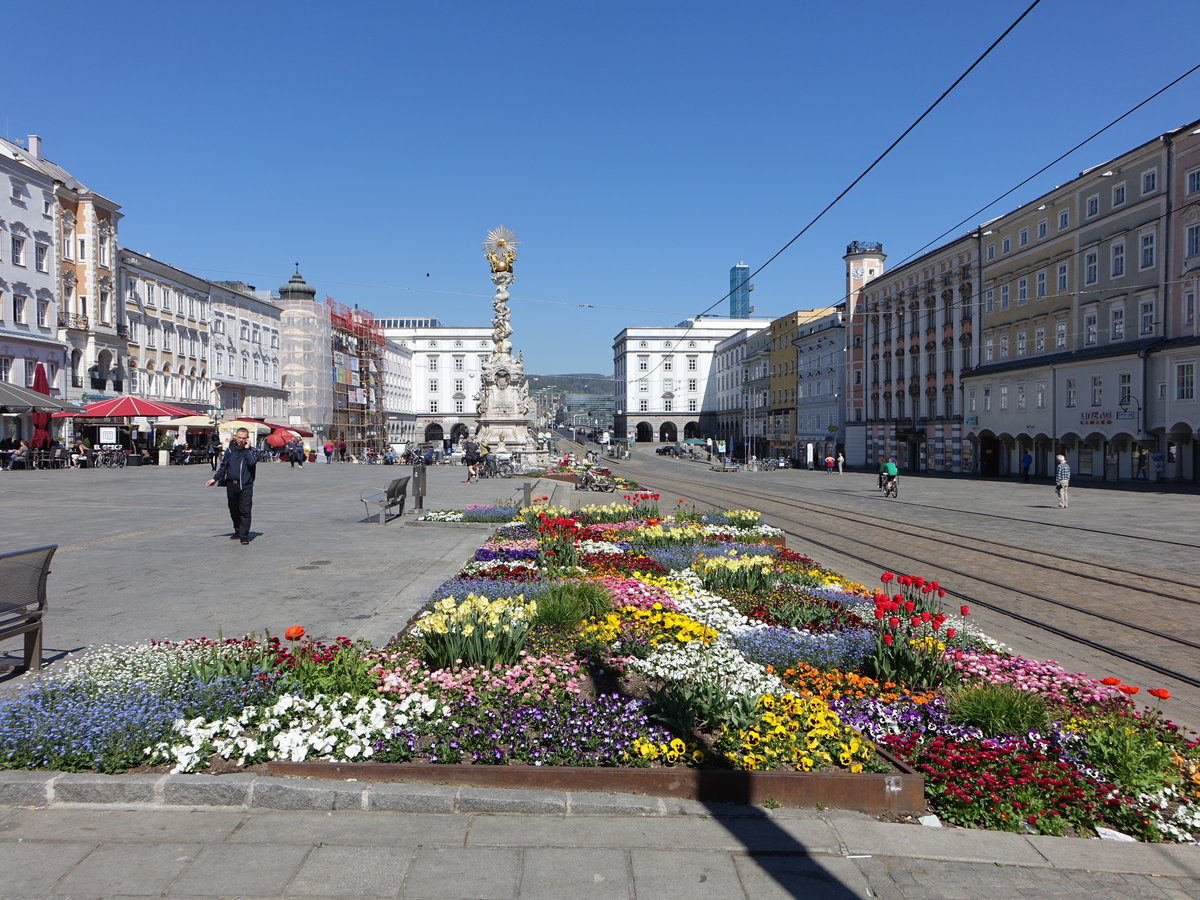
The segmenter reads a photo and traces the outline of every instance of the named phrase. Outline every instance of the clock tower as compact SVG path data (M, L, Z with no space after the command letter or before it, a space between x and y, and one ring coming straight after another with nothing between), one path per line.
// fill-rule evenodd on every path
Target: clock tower
M866 283L882 275L886 258L881 242L871 242L853 241L848 246L844 257L846 268L846 288L845 297L848 313L852 316L856 311L858 293Z

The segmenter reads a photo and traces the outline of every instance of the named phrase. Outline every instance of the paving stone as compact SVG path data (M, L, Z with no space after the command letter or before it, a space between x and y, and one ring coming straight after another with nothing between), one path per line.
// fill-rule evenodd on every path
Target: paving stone
M631 862L638 896L652 897L656 900L701 900L708 898L723 900L733 897L744 897L736 866L730 854L722 852L702 852L686 850L639 850L631 850Z
M215 776L196 774L181 774L168 776L162 785L163 803L169 805L202 806L248 806L251 785L257 780L255 775L248 773Z
M152 803L156 798L156 787L164 777L160 775L124 775L116 776L91 773L70 773L57 778L53 785L54 803L94 803L127 804Z
M557 791L517 790L486 788L462 787L459 792L457 803L458 810L464 812L527 813L566 813L566 794Z
M436 848L418 850L413 855L407 879L404 885L404 896L432 900L443 898L475 898L479 900L506 900L516 896L520 881L522 857L520 851L478 848Z
M170 886L195 858L201 848L199 844L167 843L141 843L123 842L102 844L73 867L55 885L56 892L71 895L111 896L145 895L156 896L167 891ZM136 872L136 880L130 876Z
M470 816L439 814L415 814L384 812L251 810L229 841L240 843L290 843L371 846L413 847L438 845L463 846L472 821Z
M388 811L422 813L451 813L455 811L455 804L458 791L457 786L401 783L370 783L368 790L368 809L374 811Z
M561 848L557 849L529 849L524 852L519 896L524 900L562 900L565 896L577 900L600 900L604 898L626 900L633 895L631 865L628 852L624 850Z
M237 831L244 814L233 810L195 810L178 807L127 809L79 806L58 806L46 808L17 809L6 819L3 834L5 840L16 836L31 840L66 840L119 842L123 841L140 842L218 842L226 840Z
M734 854L733 860L746 896L758 900L804 897L817 899L824 898L864 898L871 897L866 878L853 861L832 857L813 858L786 854Z
M248 894L281 895L309 852L309 848L296 845L220 844L201 847L186 871L171 885L168 894L173 897L191 895L243 895Z
M0 888L0 896L30 897L47 891L76 864L95 849L95 843L87 841L48 841L8 839L0 840Z

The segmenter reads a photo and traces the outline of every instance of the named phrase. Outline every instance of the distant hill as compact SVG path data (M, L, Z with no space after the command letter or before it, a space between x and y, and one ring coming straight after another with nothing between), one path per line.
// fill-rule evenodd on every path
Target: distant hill
M613 385L613 376L591 373L582 373L578 374L542 375L527 375L530 391L546 389L555 392L572 392L611 396Z

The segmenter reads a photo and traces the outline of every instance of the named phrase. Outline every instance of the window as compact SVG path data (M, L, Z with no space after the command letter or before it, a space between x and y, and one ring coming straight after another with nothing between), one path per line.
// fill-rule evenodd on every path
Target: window
M1058 217L1058 230L1062 231L1069 227L1069 211L1064 209L1059 212Z
M687 390L690 392L695 392L697 389L697 379L687 379Z
M1001 360L1009 358L1009 335L1006 333L999 335L999 357Z
M638 358L638 371L648 371L648 357L643 356Z
M439 411L439 407L437 399L431 399L429 402L429 412L436 415Z
M1000 307L1002 311L1009 308L1009 284L1003 284L1000 289Z
M983 341L983 362L993 362L993 339L990 337L985 337Z
M439 390L439 383L437 379L430 379L428 382L428 389L429 393L437 393Z
M453 367L454 371L464 371L465 365L465 358L462 356L453 356Z
M27 297L19 295L14 295L13 304L13 321L18 324L26 324L26 316L25 312Z
M1061 321L1056 323L1055 331L1056 337L1056 349L1062 349L1067 347L1067 336L1066 321Z
M63 258L69 260L74 258L73 254L76 240L74 230L64 224L61 246Z
M662 367L664 371L672 371L673 367L673 357L665 356L663 359L663 365Z
M25 362L25 386L32 387L36 373L36 360L26 359Z
M693 356L689 356L687 359L687 367L688 371L697 371L697 358Z
M1094 407L1101 406L1103 402L1103 377L1098 375L1091 376L1091 405Z
M13 236L11 239L11 261L14 265L25 266L24 252L25 244L25 240L20 237Z
M1003 412L1008 411L1008 398L1009 390L1007 385L1002 385L999 390L999 410Z
M1035 295L1037 299L1042 299L1046 297L1047 293L1047 277L1045 271L1041 271L1036 274L1035 289Z
M1200 169L1196 169L1186 173L1186 190L1188 195L1200 192Z
M1200 225L1187 227L1186 236L1186 254L1188 257L1200 255Z
M1110 310L1110 340L1116 341L1123 340L1125 335L1124 320L1124 307L1116 306Z
M48 246L39 244L35 246L35 268L41 272L48 272Z
M1069 286L1068 265L1065 263L1058 265L1056 279L1056 289L1059 294L1063 294L1067 292Z
M215 357L215 372L218 374L222 374L224 370L224 355L219 351L217 351Z
M1035 404L1036 408L1041 409L1045 408L1046 386L1044 382L1038 382L1035 386Z
M108 243L108 239L106 235L101 234L98 239L98 261L100 265L109 266Z
M1194 363L1185 363L1177 364L1176 369L1176 399L1183 400L1191 400L1195 398L1194 389Z
M1011 251L1011 237L1005 236L1002 240L1002 253L1007 254Z
M1017 334L1016 349L1016 355L1019 357L1025 357L1027 350L1027 337L1026 332L1022 331Z
M1085 202L1085 217L1090 218L1099 214L1099 195L1092 195L1087 198Z
M688 399L688 411L693 412L697 411L698 407L698 401L695 399Z
M991 412L991 393L990 388L983 388L983 412Z
M464 413L464 401L460 400L455 400L455 413Z
M994 290L990 289L985 292L985 313L990 314L994 311Z
M1090 251L1085 254L1084 259L1085 276L1084 283L1088 285L1097 283L1098 277L1098 253L1095 251Z
M1028 299L1028 277L1023 277L1018 280L1017 291L1017 296L1018 304L1025 304Z
M453 388L456 393L465 391L464 390L465 385L463 379L455 379L453 382Z
M1149 335L1153 335L1155 331L1155 303L1153 299L1141 301L1139 309L1139 334L1143 336Z
M976 412L976 393L975 389L970 389L968 393L968 411L972 413Z
M1029 231L1027 227L1020 229L1018 237L1018 246L1023 247L1029 243Z
M648 411L648 400L642 398L639 402L639 411L644 412Z
M1119 373L1119 386L1118 405L1123 404L1127 406L1130 401L1132 393L1132 375L1129 373Z
M1035 327L1034 336L1034 353L1041 353L1045 351L1045 325L1039 325Z
M249 379L249 361L248 357L244 356L242 358L242 377ZM164 332L164 350L165 348L166 335Z
M1089 310L1084 312L1084 342L1085 346L1093 346L1097 343L1098 333L1098 317L1095 310Z
M638 388L639 392L648 392L648 382L644 379L639 379L638 384Z
M77 259L84 262L87 258L86 247L86 238L82 237L79 237L77 243L78 250Z
M1154 267L1155 261L1156 233L1153 231L1140 234L1140 268L1143 269Z
M1066 392L1065 405L1069 408L1074 408L1077 404L1077 388L1076 379L1069 377L1066 381Z
M37 325L42 328L46 328L48 324L49 301L39 299L37 302Z
M438 362L439 356L432 356L427 357L427 371L434 372L438 371Z
M151 283L147 283L145 286L145 304L148 306L155 306L156 302L155 295L155 285ZM223 321L221 324L221 333L224 333Z
M1142 195L1153 193L1157 190L1157 169L1152 169L1142 173Z
M1042 219L1038 221L1036 228L1036 234L1039 239L1047 237L1048 231L1048 219Z
M1116 207L1124 204L1126 197L1126 187L1125 183L1121 183L1112 187L1112 206Z
M995 243L989 243L986 248L986 259L990 261L995 259Z
M1184 293L1183 304L1183 315L1185 324L1191 324L1195 321L1196 303L1196 295L1195 291L1190 290Z

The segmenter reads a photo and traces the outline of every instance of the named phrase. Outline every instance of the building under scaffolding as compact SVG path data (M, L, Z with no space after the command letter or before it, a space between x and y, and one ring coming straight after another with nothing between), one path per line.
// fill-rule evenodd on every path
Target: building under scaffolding
M357 454L367 449L384 452L387 442L387 418L384 401L383 369L384 365L384 334L371 313L357 308L351 309L326 298L330 330L330 345L332 352L332 415L329 434L334 441L344 439L349 452Z

